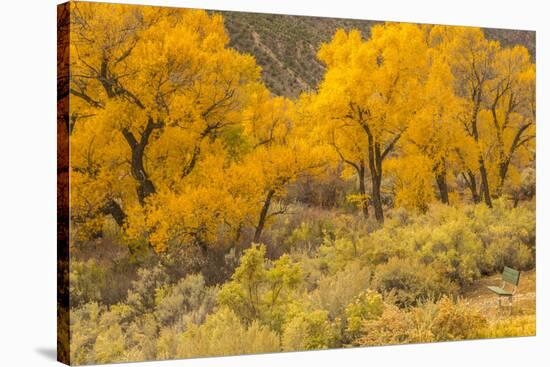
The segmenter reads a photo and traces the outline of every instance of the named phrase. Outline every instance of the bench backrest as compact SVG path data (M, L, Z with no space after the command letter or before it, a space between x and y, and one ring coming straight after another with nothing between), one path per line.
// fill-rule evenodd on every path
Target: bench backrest
M512 284L515 286L517 286L519 282L520 275L520 271L510 268L505 266L503 270L502 276L502 280L505 282Z

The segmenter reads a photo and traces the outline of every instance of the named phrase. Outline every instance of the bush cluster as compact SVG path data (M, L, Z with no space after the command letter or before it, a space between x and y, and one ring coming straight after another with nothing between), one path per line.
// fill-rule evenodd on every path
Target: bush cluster
M533 208L525 206L512 207L496 200L492 211L481 205L461 207L434 205L424 215L412 215L404 209L393 210L382 228L372 221L344 213L330 213L302 208L307 214L296 213L269 228L265 235L270 245L253 245L243 250L237 249L225 256L226 269L232 269L230 278L219 284L210 284L202 274L192 273L179 278L171 263L138 266L135 275L125 275L126 293L109 291L110 285L120 270L115 266L109 268L92 261L73 261L71 265L71 357L73 363L82 364L285 351L320 349L339 347L395 344L523 335L533 335L536 331L534 314L495 319L459 298L463 290L482 276L500 272L505 264L523 271L534 268L535 221ZM281 253L269 249L279 243L285 250Z

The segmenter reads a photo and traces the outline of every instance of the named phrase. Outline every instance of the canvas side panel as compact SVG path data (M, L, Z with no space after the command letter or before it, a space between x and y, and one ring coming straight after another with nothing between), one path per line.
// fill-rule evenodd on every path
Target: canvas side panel
M70 364L69 280L69 154L69 66L70 34L69 30L70 24L70 3L65 3L57 6L57 360L63 363Z

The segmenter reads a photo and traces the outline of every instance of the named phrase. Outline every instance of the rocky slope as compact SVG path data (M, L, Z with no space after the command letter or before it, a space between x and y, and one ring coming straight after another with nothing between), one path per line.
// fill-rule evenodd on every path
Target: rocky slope
M330 41L335 31L339 28L349 30L354 28L360 30L366 39L369 35L371 26L377 23L376 21L267 14L236 12L219 12L225 17L225 24L231 40L229 45L240 51L253 54L263 70L263 77L267 85L274 94L295 97L303 91L315 88L322 77L325 68L316 58L316 53L322 43ZM533 56L535 49L535 32L495 29L485 29L488 38L498 40L505 45L521 44L527 47Z

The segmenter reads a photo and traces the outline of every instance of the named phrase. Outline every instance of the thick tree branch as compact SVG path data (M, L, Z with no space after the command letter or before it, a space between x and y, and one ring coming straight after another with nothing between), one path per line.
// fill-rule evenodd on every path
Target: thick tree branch
M392 139L392 140L384 150L381 156L381 159L384 160L389 153L394 149L396 143L398 142L405 130L401 131Z

